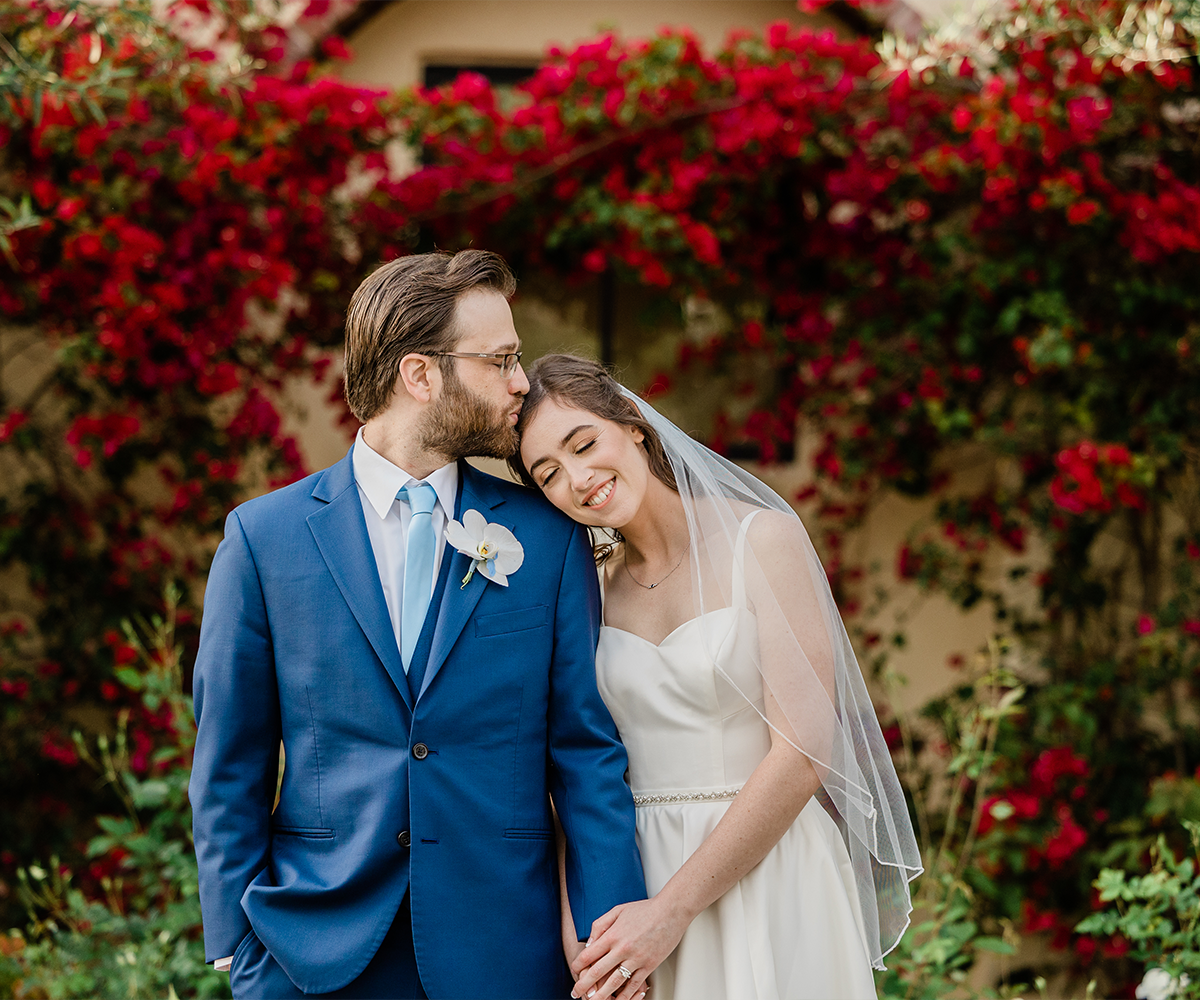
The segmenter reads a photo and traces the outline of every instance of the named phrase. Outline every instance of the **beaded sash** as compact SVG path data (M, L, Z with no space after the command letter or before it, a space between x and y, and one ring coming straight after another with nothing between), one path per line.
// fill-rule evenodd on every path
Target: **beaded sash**
M634 794L633 798L635 806L697 802L722 801L732 800L740 791L740 787L714 791L689 793L644 794Z

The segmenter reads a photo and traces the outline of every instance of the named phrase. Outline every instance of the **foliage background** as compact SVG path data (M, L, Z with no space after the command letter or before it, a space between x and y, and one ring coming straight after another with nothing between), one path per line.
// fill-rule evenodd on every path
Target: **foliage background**
M644 388L670 408L720 394L709 443L769 462L800 452L814 479L797 497L880 689L896 684L887 653L904 639L873 627L896 577L993 612L998 643L945 699L887 722L930 856L924 914L884 987L896 995L941 995L987 950L1005 954L1023 934L1053 945L1041 966L1006 970L1011 983L1061 967L1127 995L1142 972L1121 932L1079 933L1101 867L1142 867L1160 831L1184 845L1177 818L1200 818L1196 672L1200 659L1199 422L1200 101L1195 80L1200 7L1184 0L1127 3L1015 0L969 28L912 44L772 29L708 55L685 33L632 42L608 37L559 53L513 95L468 74L442 90L382 95L326 75L343 52L332 38L314 61L290 52L282 6L231 3L29 4L0 1L0 556L6 585L0 603L0 797L0 870L9 924L21 924L20 885L37 918L28 944L10 943L13 990L52 993L47 956L71 954L62 914L98 927L97 904L127 939L195 942L195 923L153 924L195 892L172 858L189 851L183 799L143 789L187 768L187 703L144 680L195 643L201 580L232 504L304 473L297 445L282 433L276 395L286 378L329 379L348 294L378 260L433 246L485 245L507 255L519 271L577 282L606 271L672 303L701 298L722 321ZM843 540L887 491L932 498L934 515L914 525L893 566L854 566ZM122 735L124 750L97 775L87 764ZM181 968L166 979L182 995L207 981ZM140 640L121 626L134 615L161 618ZM124 798L130 827L96 826ZM75 967L104 965L81 936ZM135 832L150 830L153 851L130 854Z

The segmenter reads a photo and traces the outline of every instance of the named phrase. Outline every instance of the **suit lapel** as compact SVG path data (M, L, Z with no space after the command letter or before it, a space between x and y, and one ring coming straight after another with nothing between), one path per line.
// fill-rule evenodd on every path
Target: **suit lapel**
M312 495L327 504L306 519L330 572L351 611L411 712L412 700L386 604L357 489L354 482L350 454L319 478Z
M430 655L421 691L427 690L462 632L489 582L477 571L464 588L460 583L470 569L471 561L467 555L449 549L444 553L452 558L430 650ZM503 498L481 473L464 461L459 461L460 487L456 503L455 518L461 522L463 510L477 509L491 520L504 520L490 516L490 512L503 503ZM513 525L505 524L511 530L515 530Z

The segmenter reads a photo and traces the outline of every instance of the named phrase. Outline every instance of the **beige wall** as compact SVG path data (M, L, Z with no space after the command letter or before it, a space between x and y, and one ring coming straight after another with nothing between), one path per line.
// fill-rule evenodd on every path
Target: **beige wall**
M732 28L759 29L780 19L799 25L819 22L798 12L795 0L401 0L390 4L348 39L354 57L342 73L350 81L395 89L421 82L423 66L430 63L526 64L539 61L550 45L569 46L615 28L625 38L651 37L663 26L690 28L710 52L722 44Z

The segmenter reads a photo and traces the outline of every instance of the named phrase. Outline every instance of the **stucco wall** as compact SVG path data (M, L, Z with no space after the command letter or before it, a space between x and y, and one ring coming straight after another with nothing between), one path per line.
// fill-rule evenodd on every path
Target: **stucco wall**
M732 28L759 29L776 20L798 24L836 23L801 14L794 0L402 0L388 5L348 39L355 57L342 73L347 80L396 89L420 82L423 66L429 63L473 64L536 63L551 45L568 46L614 28L626 38L651 37L663 26L688 27L710 52L722 44Z

